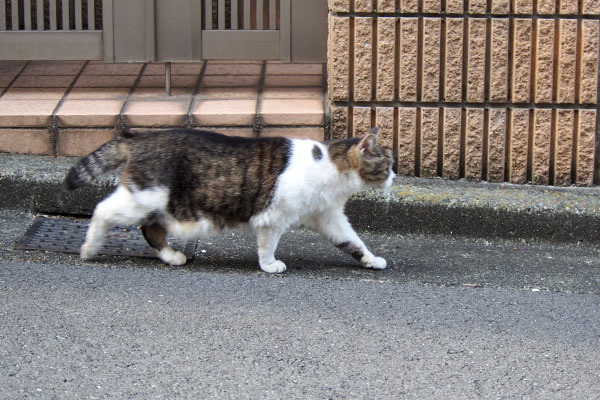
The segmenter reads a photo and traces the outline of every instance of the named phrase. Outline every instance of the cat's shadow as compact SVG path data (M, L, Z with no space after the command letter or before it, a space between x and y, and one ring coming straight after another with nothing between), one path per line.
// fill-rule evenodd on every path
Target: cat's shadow
M338 270L367 271L349 256L335 247L320 235L304 229L295 229L287 232L282 236L275 257L286 264L288 271L299 271L308 272L325 270L331 272ZM226 269L251 272L260 271L258 264L256 238L252 233L229 232L221 236L208 239L202 239L198 241L193 261L187 263L186 266L195 268Z

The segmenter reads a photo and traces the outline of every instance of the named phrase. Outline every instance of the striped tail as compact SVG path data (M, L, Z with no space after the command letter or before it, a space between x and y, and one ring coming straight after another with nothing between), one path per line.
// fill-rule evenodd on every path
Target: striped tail
M106 143L88 155L79 160L69 171L65 179L65 184L69 190L73 190L91 182L98 177L106 173L117 169L120 165L126 161L127 157L126 145L123 137L120 136Z

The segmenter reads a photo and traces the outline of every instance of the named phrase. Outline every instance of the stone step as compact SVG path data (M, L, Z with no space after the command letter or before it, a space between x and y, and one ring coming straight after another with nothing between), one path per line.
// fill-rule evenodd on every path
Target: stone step
M297 137L323 140L325 135L326 99L324 80L324 65L320 63L309 64L254 61L208 61L196 63L172 63L171 68L170 94L166 92L165 63L113 63L74 61L0 61L0 152L62 156L82 156L107 141L119 130L140 130L188 127L208 129L231 135L251 136L260 135Z

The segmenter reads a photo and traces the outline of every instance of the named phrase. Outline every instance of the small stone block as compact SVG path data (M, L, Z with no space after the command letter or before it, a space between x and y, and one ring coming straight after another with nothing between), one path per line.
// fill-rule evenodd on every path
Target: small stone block
M512 109L511 124L510 161L509 162L509 178L511 183L522 184L526 183L527 179L528 138L529 128L529 110L525 109Z
M0 126L7 127L35 127L46 126L50 123L53 111L58 104L59 100L56 99L52 100L0 100Z
M577 20L560 19L559 21L560 37L558 67L558 95L557 102L562 103L574 103L575 99L575 79L576 75L577 27Z
M378 138L378 143L386 148L393 149L394 137L394 107L376 107L376 125L379 129Z
M263 99L261 106L260 113L265 124L270 125L322 125L324 115L322 99ZM256 104L253 100L251 104ZM239 101L246 102L244 99Z
M550 15L555 13L555 8L556 0L538 0L537 8L538 13L541 14Z
M589 15L596 15L600 14L600 0L583 0L583 13Z
M115 99L111 100L67 100L61 105L60 109L55 113L60 127L112 127L116 125L122 108L125 101L124 99Z
M504 182L505 169L506 117L506 109L491 109L489 113L488 152L488 173L487 180L491 182Z
M458 108L444 108L444 114L443 137L443 163L442 176L446 179L457 180L460 176L461 133L462 109Z
M441 9L441 2L438 0L423 0L422 12L427 13L440 13Z
M510 1L512 0L492 0L492 6L491 10L493 14L505 14L509 13L510 9Z
M324 141L324 129L320 127L304 127L282 128L264 128L261 132L260 137L282 137L300 139L309 139L319 141Z
M379 18L377 33L378 37L377 42L377 69L376 96L378 101L393 101L395 94L395 48L396 18Z
M582 20L583 50L581 56L581 74L579 96L579 103L584 104L596 104L598 95L597 91L598 85L598 50L600 45L599 40L599 21L595 20Z
M354 49L355 53L354 62L354 101L372 101L372 76L373 78L372 63L373 46L372 39L372 32L373 18L357 17L355 20L355 45Z
M114 137L115 133L114 129L60 129L58 133L57 142L57 156L64 156L81 157L88 154L105 143L109 141Z
M576 180L576 184L579 186L590 186L593 184L594 168L594 154L595 144L596 118L597 110L579 110L580 116L579 114L578 150Z
M337 12L349 12L350 10L350 1L348 0L328 0L328 6L330 11Z
M421 93L422 101L431 102L439 101L440 95L439 84L440 78L440 30L441 22L440 18L423 18L423 51L422 74L422 82Z
M469 5L469 13L474 14L484 14L486 11L487 0L470 0Z
M416 136L416 108L398 108L398 147L397 151L398 157L398 174L406 176L415 176L415 158Z
M557 114L556 131L556 147L554 156L555 160L554 177L554 184L557 186L567 186L571 185L571 170L572 160L573 140L574 118L574 110L558 110Z
M464 10L464 1L462 0L447 0L446 3L446 12L449 14L463 14Z
M482 159L484 120L484 109L466 109L466 116L465 149L465 178L469 180L482 180Z
M550 156L551 136L552 110L541 110L539 109L534 111L534 123L533 146L533 158L532 162L533 174L533 184L546 185L549 183L549 174Z
M377 0L377 12L380 13L392 13L396 11L395 4L395 0Z
M372 0L354 0L354 8L356 12L369 12L373 11L373 7Z
M514 24L513 66L513 75L512 100L517 103L524 102L529 102L530 98L531 48L531 19L515 19Z
M484 102L485 84L486 32L486 20L482 18L471 18L469 21L469 44L467 78L467 102Z
M539 19L537 26L537 59L535 85L535 94L534 101L537 103L551 103L553 94L554 58L554 20L544 19Z
M506 102L508 97L508 57L509 19L492 19L491 46L491 58L490 81L490 101L495 102Z
M515 0L515 13L518 14L531 14L533 10L532 0Z
M0 129L0 151L5 152L19 154L44 155L53 155L52 134L46 129L25 129L21 130L17 129Z
M462 79L463 57L463 18L448 18L446 24L447 24L446 35L446 49L445 72L445 87L444 100L447 102L460 102L462 99Z
M329 16L329 39L328 54L329 61L328 65L329 69L329 96L331 100L338 101L349 101L349 42L350 38L349 29L349 18Z
M575 0L561 0L560 2L559 13L562 14L577 14L578 10L578 5L579 1Z
M401 6L400 4L401 12L406 13L418 13L419 11L419 0L401 0Z
M437 176L438 141L439 123L439 108L423 108L421 111L421 146L420 153L421 161L420 176L426 178L432 178Z
M330 123L331 135L332 139L341 139L349 137L348 134L348 107L344 107L332 105L330 107Z
M399 73L400 78L399 87L399 101L417 101L417 55L419 50L418 45L418 20L415 18L401 18L401 36L400 40L399 65L400 72Z
M354 107L352 111L353 113L353 128L352 135L353 137L365 135L372 127L371 120L371 107Z

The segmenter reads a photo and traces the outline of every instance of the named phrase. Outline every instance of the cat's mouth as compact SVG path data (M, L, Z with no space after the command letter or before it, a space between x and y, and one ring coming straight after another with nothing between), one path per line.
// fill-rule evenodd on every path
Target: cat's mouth
M379 181L381 180L369 182L369 186L376 188L380 188L385 189L392 187L393 181L396 175L391 169L386 179L382 181Z

